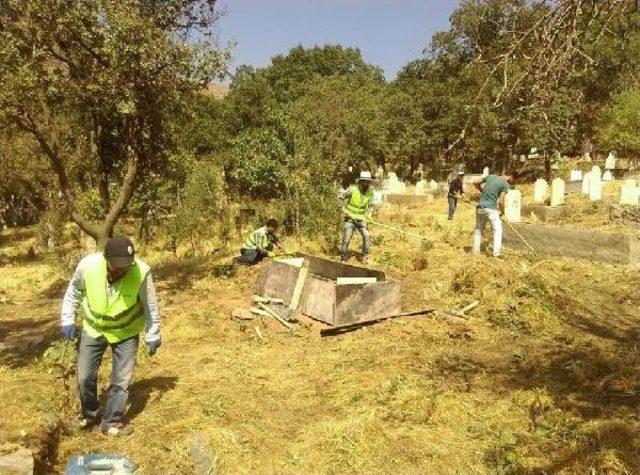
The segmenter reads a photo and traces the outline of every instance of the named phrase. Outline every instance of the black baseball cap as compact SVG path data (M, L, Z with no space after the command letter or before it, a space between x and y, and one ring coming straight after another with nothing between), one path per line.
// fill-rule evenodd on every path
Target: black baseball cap
M105 246L104 253L105 257L113 268L126 268L131 267L134 263L135 250L132 241L128 238L124 236L115 236L110 238L109 238Z

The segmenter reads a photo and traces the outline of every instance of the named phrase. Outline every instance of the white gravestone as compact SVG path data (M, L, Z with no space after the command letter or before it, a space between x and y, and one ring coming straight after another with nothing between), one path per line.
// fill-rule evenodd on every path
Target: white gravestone
M592 169L590 175L589 192L589 196L591 201L597 201L602 199L602 190L601 171L600 167L596 165Z
M373 190L372 204L377 205L382 204L384 198L382 190Z
M490 167L484 167L482 174L483 178L484 177L488 176L490 171L489 168Z
M613 176L611 171L607 169L604 173L602 177L602 181L611 181L613 180Z
M398 179L396 172L388 172L388 178L385 182L385 186L384 186L386 194L402 194L406 192L406 185Z
M548 188L547 181L541 178L536 180L534 184L534 203L544 203L546 199Z
M612 152L610 152L605 161L605 170L614 170L616 167L616 159L615 154L614 156Z
M565 193L565 183L561 178L557 178L553 180L551 188L551 206L558 206L564 203Z
M521 218L521 192L518 190L509 190L505 197L505 213L506 219L510 222L520 222Z
M622 186L620 192L620 199L619 203L622 205L638 205L639 201L638 190L636 186L635 180L626 180Z
M431 179L429 182L429 190L432 191L436 191L438 188L438 184L435 180Z
M583 179L583 174L581 170L571 170L570 175L570 181L579 181Z
M426 188L426 182L425 180L421 180L416 183L415 190L415 195L416 195L420 196L425 194Z
M583 175L581 193L584 194L588 195L589 193L590 176L590 172L588 172Z

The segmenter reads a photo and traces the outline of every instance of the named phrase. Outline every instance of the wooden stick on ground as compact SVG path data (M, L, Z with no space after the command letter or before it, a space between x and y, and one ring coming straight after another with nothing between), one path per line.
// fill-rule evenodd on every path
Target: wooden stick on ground
M504 221L509 227L516 235L528 248L533 254L537 254L535 250L529 243L509 221Z
M268 306L260 302L259 306L260 308L268 313L281 323L284 326L289 329L295 328L295 326L285 320Z
M321 329L319 334L322 336L329 336L339 334L359 328L377 323L381 321L404 316L409 316L433 314L435 310L430 308L431 309L426 309L390 315L381 317L375 320L369 320L363 321Z

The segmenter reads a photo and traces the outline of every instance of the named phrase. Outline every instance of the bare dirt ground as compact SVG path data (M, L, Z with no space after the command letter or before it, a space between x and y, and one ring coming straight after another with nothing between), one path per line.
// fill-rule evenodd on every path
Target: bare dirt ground
M177 259L155 248L146 248L141 255L152 264L159 291L163 321L163 346L153 359L140 352L128 417L136 432L128 439L112 440L95 431L77 434L63 427L76 411L72 363L74 350L65 351L58 337L58 313L67 275L51 256L28 260L25 249L34 241L32 229L2 235L0 328L0 449L6 452L22 444L34 448L41 470L61 471L72 454L109 451L129 456L143 473L192 473L194 444L203 444L213 457L211 472L520 473L640 473L640 442L636 412L638 405L640 271L627 267L510 253L506 261L468 255L473 223L473 207L462 203L455 222L446 222L443 198L431 205L420 208L383 208L379 220L431 238L436 245L427 253L418 244L382 229L374 229L374 264L403 283L403 308L459 308L476 299L481 304L467 321L428 317L401 318L335 337L319 338L319 324L303 318L298 329L289 332L272 319L237 322L229 316L233 307L247 306L256 269L239 268L235 277L215 277L215 267L229 261L232 250L203 258ZM106 389L110 358L104 360L100 385Z

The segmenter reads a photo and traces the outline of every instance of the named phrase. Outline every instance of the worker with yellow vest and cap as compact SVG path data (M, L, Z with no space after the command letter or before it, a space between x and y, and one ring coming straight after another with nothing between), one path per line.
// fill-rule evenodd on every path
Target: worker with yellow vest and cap
M112 367L110 385L102 415L100 428L104 434L111 436L127 436L133 431L123 421L128 398L128 389L133 376L139 342L139 334L144 331L144 340L148 355L154 355L161 344L157 297L149 266L135 256L134 244L125 236L114 236L107 241L104 252L93 253L83 258L79 263L64 296L61 314L62 332L65 338L74 341L76 334L75 314L78 306L82 306L83 320L77 359L77 381L81 410L77 424L79 428L88 429L97 422L99 411L97 384L98 371L105 351L110 347L112 354Z
M347 262L349 255L349 245L355 230L358 230L362 237L362 261L366 262L368 258L370 250L370 237L367 228L367 224L373 208L373 190L371 187L372 177L370 171L362 171L359 178L354 185L341 192L341 196L343 207L344 220L343 225L343 237L341 251L341 262Z
M274 219L268 219L264 226L256 230L249 235L243 244L241 250L240 262L249 265L256 264L272 253L275 247L282 251L283 249L279 243L279 239L276 234L278 227L278 222Z

